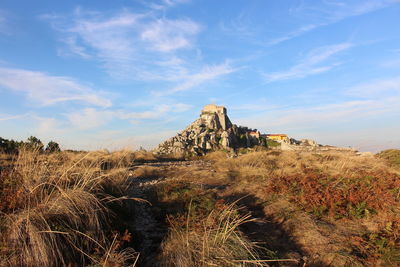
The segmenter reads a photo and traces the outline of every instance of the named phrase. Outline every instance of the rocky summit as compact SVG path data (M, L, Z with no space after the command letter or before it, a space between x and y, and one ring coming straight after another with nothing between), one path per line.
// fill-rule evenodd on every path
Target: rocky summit
M210 151L214 151L220 149L231 150L243 147L244 148L251 147L260 143L260 133L255 129L250 129L246 127L239 126L232 124L227 114L227 111L225 107L211 104L205 106L202 110L199 118L191 124L184 130L173 137L160 144L155 150L154 152L158 154L187 154L202 155Z

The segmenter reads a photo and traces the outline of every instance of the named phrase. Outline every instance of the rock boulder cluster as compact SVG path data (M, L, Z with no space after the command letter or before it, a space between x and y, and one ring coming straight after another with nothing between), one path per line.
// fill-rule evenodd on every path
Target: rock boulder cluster
M213 105L206 105L203 109L198 119L191 124L184 130L173 137L160 144L155 150L154 152L158 154L187 154L202 155L210 151L213 151L221 149L230 150L242 147L250 147L259 143L259 138L252 136L251 133L258 131L232 124L229 118L225 107Z
M222 106L211 105L205 106L201 112L200 117L185 129L173 137L160 144L153 152L156 154L162 154L166 155L170 154L203 155L210 151L223 150L232 151L241 148L250 148L256 145L261 145L282 150L309 151L342 150L354 150L350 148L341 148L330 146L323 146L312 140L308 139L297 140L289 137L285 134L261 134L257 130L232 124L227 114L226 108ZM282 138L276 138L277 136Z

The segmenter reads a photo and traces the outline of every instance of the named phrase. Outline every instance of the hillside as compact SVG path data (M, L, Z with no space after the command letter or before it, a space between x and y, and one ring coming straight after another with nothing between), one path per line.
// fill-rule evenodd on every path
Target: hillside
M261 134L257 129L253 129L243 126L238 126L232 123L228 116L226 107L210 104L203 107L200 117L175 136L170 138L158 145L154 152L160 155L170 155L195 156L204 155L210 152L221 150L230 151L236 151L243 149L252 148L258 146L266 148L280 148L281 150L302 151L324 151L333 150L350 151L353 149L319 145L315 141L307 139L298 140L289 137L285 134Z
M398 266L400 262L399 238L400 234L400 173L387 159L377 156L360 156L353 152L321 151L317 152L264 150L237 155L221 151L190 159L155 157L151 153L125 151L110 153L103 151L88 153L59 152L48 154L23 151L13 160L8 157L0 170L1 236L0 250L2 266L74 265L109 266L270 266Z

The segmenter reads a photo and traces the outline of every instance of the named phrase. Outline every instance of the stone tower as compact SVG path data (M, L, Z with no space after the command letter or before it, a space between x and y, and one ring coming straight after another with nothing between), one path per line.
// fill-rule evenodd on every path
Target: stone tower
M250 142L249 138L255 139L254 145L257 144L259 138L250 136L249 133L254 131L246 127L242 127L232 124L227 114L227 110L225 107L212 104L203 107L199 118L191 124L185 129L169 139L158 145L153 152L157 154L180 154L203 155L208 152L221 149L230 150L242 147L248 147L254 144Z
M204 116L206 116L210 114L215 114L217 115L221 126L223 130L226 130L232 126L232 124L230 121L229 117L227 116L227 112L226 108L222 106L218 106L213 104L209 104L205 106L204 106L202 110L201 117Z

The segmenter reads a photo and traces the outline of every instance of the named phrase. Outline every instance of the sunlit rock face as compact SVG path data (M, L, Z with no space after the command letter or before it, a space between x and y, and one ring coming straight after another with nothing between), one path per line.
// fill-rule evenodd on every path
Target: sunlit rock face
M232 124L227 114L227 109L222 106L218 106L211 104L205 106L202 110L199 118L182 131L175 136L162 143L153 151L158 154L183 154L202 155L208 152L222 149L229 150L241 147L250 147L259 143L259 139L249 134L255 131L244 127L239 127L234 124Z

